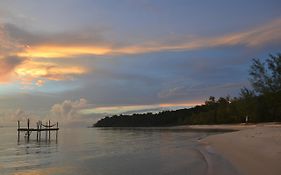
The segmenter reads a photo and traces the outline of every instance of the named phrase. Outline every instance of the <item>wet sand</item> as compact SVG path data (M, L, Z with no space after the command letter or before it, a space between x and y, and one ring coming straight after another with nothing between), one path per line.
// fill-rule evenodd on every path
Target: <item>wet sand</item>
M216 128L214 127L223 128L227 128L238 129L239 131L234 132L215 135L210 136L201 140L202 143L206 145L206 147L211 147L215 151L220 154L234 166L240 174L248 175L249 174L262 175L266 174L275 175L281 175L281 126L280 124L268 123L269 124L247 125L233 125L195 126L191 126L197 128Z

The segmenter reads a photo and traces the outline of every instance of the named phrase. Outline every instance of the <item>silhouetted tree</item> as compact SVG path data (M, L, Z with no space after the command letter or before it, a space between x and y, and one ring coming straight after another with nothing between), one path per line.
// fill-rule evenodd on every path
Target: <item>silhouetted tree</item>
M277 92L281 90L281 54L277 54L277 55L278 56L270 55L268 59L265 60L265 62L262 62L258 59L253 59L253 64L251 65L250 72L250 81L255 91L262 94L266 93Z

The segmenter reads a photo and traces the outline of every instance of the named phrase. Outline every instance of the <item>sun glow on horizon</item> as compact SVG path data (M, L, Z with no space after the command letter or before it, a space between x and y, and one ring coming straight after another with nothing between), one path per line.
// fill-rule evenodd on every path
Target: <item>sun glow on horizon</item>
M80 110L80 113L85 114L99 114L97 113L103 114L118 114L134 112L134 113L153 112L159 112L165 110L178 109L183 108L187 108L203 104L203 102L193 102L187 103L189 102L185 103L169 103L150 105L132 105L116 106L112 106L96 107L84 109Z

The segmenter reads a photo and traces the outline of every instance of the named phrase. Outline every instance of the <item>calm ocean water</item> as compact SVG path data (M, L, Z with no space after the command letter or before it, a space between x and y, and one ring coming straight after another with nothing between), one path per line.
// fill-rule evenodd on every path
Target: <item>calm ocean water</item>
M237 174L234 168L225 160L219 155L210 150L198 142L199 139L215 133L201 132L192 132L177 128L116 129L82 128L62 128L59 132L58 142L53 138L50 142L44 141L44 133L42 142L35 142L34 132L32 139L28 142L22 137L20 142L17 142L17 133L15 128L0 128L0 175L7 175L13 174L18 175L84 175L162 175L169 174L173 175L190 174L200 175L207 174Z

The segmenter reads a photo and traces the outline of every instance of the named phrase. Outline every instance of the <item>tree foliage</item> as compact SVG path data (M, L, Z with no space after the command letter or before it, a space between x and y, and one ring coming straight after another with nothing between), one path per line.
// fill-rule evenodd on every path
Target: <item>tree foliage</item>
M261 94L269 93L273 93L277 92L281 90L281 54L277 54L276 56L272 55L268 56L270 57L263 62L262 62L258 59L253 59L253 63L250 69L250 81L255 91Z

